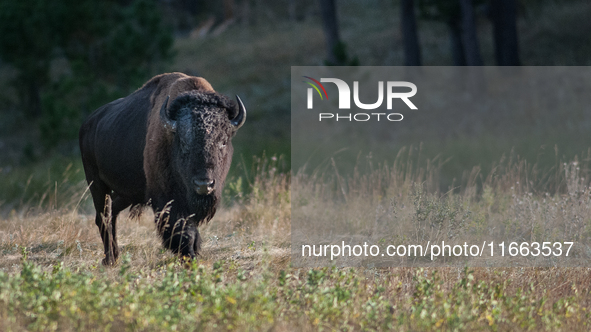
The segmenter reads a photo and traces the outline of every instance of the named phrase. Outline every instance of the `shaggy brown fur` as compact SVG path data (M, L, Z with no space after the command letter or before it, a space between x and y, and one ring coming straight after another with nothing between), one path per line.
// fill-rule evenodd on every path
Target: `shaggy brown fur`
M168 161L170 158L170 146L172 142L172 134L162 126L159 113L162 105L168 96L170 96L169 105L182 93L193 90L207 92L215 92L209 82L200 77L193 77L177 72L169 74L163 74L156 76L146 83L141 89L149 89L153 91L150 97L151 109L148 120L148 130L146 138L146 143L144 151L144 171L146 175L148 191L165 191L169 190L167 181L170 177L170 174L162 174L158 173L167 170Z

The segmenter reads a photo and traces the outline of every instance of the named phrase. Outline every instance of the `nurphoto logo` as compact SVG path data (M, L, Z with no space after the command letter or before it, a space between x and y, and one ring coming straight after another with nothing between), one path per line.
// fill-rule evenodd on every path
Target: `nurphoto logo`
M393 99L401 99L411 111L418 109L410 99L416 94L417 90L416 85L410 82L400 81L387 81L385 90L384 87L384 81L378 81L378 97L376 102L368 104L361 102L359 98L359 81L353 81L353 101L356 107L363 110L374 110L382 106L384 99L384 89L386 96L386 107L389 111L393 109ZM307 109L314 109L314 91L316 91L321 101L329 99L325 88L322 83L331 83L335 84L338 90L338 107L340 110L351 109L351 90L349 84L342 80L337 78L320 78L320 81L308 76L303 76L311 81L303 81L312 87L307 89ZM333 119L336 121L342 120L366 122L373 118L378 121L385 119L389 121L402 121L403 115L399 113L350 113L347 115L336 113L319 113L319 121ZM410 88L410 91L400 91L401 89Z

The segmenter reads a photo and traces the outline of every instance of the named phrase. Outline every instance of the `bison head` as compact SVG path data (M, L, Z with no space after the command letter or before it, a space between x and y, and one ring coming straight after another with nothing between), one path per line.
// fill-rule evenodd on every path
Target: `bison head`
M192 91L178 96L167 109L168 97L161 108L160 116L163 123L173 135L170 151L169 170L178 188L173 188L175 201L187 206L187 212L194 215L200 221L210 219L214 211L230 166L233 150L231 139L246 120L246 110L240 98L236 95L237 103L219 94L212 92L198 92Z

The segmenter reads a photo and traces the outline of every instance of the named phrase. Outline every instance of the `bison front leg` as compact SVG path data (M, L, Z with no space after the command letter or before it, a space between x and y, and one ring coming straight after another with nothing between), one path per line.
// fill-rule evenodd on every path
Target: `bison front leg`
M194 224L183 219L176 220L175 227L171 227L171 233L166 232L163 237L164 244L167 248L171 249L173 253L178 254L183 257L194 259L195 257L195 242L199 235Z
M198 230L197 228L196 231L196 232L194 244L193 246L195 254L199 255L201 250L202 240L202 239Z
M164 211L157 214L156 218L156 222L163 241L163 246L169 249L174 253L191 259L195 258L196 250L200 245L201 240L196 226L194 222L178 216L174 213L169 213L165 208Z

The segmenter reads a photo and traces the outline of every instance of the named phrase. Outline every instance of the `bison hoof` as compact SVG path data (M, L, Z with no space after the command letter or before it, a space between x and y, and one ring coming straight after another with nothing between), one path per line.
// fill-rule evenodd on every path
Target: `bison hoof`
M107 266L114 266L116 264L116 260L114 258L110 257L105 257L102 261L102 265Z
M180 258L182 261L190 261L194 260L196 256L191 254L189 255L181 255Z
M194 266L196 266L197 265L193 265L196 263L195 256L193 256L181 255L180 257L179 255L180 261L180 262L184 267L189 269Z
M180 255L179 257L181 262L185 264L192 264L192 262L194 262L196 257L194 256L196 255Z

